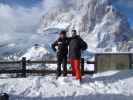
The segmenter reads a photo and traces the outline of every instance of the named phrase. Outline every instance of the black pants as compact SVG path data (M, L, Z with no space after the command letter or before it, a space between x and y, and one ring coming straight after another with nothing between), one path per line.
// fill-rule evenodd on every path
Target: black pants
M61 76L61 66L62 64L63 72L63 76L67 76L67 56L57 56L58 63L57 64L57 77Z

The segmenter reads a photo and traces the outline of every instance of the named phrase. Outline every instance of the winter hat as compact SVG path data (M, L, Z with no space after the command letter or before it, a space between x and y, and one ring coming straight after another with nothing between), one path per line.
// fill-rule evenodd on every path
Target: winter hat
M61 36L61 34L66 35L66 31L64 30L63 29L60 33Z
M73 36L77 35L77 31L76 30L72 30L72 36Z

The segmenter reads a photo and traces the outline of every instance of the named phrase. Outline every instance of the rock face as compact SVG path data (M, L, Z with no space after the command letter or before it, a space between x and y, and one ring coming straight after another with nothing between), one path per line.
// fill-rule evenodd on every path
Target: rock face
M41 25L38 31L38 33L45 33L45 30L52 28L60 28L67 29L68 31L69 36L72 29L76 29L81 36L81 37L85 39L85 40L88 44L89 48L91 51L104 52L109 51L107 52L118 51L128 51L129 49L128 40L129 42L132 36L133 38L133 33L129 26L128 21L127 23L127 18L115 9L112 4L111 0L71 0L65 1L67 0L61 0L65 2L63 2L58 6L51 7L43 16L41 20Z

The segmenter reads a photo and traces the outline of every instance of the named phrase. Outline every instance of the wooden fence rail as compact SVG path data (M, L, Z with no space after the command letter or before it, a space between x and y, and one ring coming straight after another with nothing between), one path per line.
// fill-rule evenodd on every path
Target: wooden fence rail
M133 54L131 53L98 53L100 54L95 54L95 61L85 61L83 57L81 60L81 71L82 75L87 74L93 74L101 71L114 70L119 70L132 69L133 65ZM34 61L26 60L25 56L24 58L23 56L22 60L18 61L0 61L0 66L2 66L3 63L3 66L7 65L5 68L4 67L0 67L0 74L5 74L20 73L21 75L21 77L26 77L27 74L40 74L44 75L49 74L56 73L56 70L40 69L30 69L26 68L30 65L35 64L57 64L57 61L51 61L47 60L43 61L43 60L38 61ZM93 64L94 66L94 71L89 71L85 70L85 63L88 64ZM13 67L11 66L13 64L17 66ZM71 73L71 71L68 71L68 73ZM14 68L15 69L10 69L10 68ZM67 63L69 64L69 60ZM9 67L8 65L9 65L10 65Z
M20 73L21 75L21 77L26 77L26 74L43 74L43 75L56 73L56 70L41 69L27 69L27 65L30 64L57 64L57 61L47 61L49 60L45 61L41 60L43 61L34 61L26 60L26 59L24 56L21 61L0 61L0 64L8 64L6 65L11 64L18 64L22 65L18 68L20 69L14 69L16 70L13 69L9 70L5 67L7 69L2 70L4 69L1 70L0 68L0 74L7 74ZM92 74L95 72L93 71L85 71L84 68L84 63L90 64L94 64L95 66L95 62L93 61L84 61L84 58L82 58L81 61L81 71L82 75L87 74ZM68 71L68 73L71 73L71 71ZM69 65L69 60L68 63Z

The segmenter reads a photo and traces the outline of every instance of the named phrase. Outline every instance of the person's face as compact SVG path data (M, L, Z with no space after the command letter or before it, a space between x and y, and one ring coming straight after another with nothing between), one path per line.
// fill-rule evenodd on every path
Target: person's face
M72 35L73 37L76 36L76 32L74 31L72 31Z
M65 38L65 35L64 34L60 34L60 38L63 38L61 39Z

